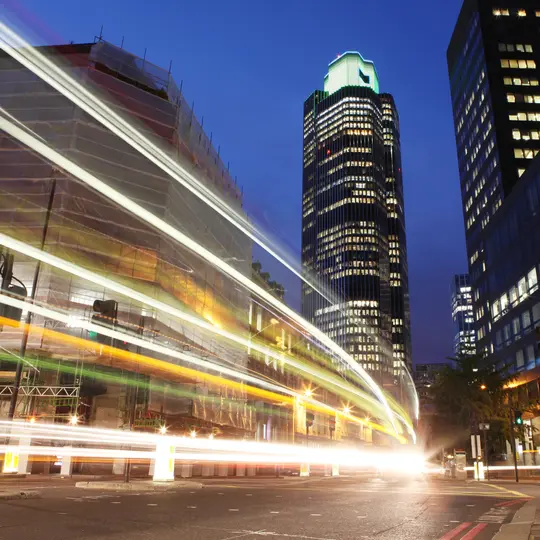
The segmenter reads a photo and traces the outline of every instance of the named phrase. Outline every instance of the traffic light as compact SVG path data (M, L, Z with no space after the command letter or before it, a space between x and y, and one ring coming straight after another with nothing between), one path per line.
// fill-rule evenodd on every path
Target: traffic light
M520 411L514 411L514 420L515 424L520 426L523 425L522 412Z
M12 254L1 254L0 279L0 288L3 294L19 299L23 299L27 297L27 291L23 284L17 285L10 284L14 278L17 282L18 281L13 275L13 270L14 258ZM22 315L22 309L18 308L2 303L0 299L0 316L14 321L14 326L19 326ZM2 326L0 324L0 331L2 330Z
M113 300L94 300L93 309L96 313L92 317L92 323L101 326L109 328L113 328L117 325L118 303ZM99 333L95 334L92 331L89 336L102 344L114 346L114 339Z
M22 309L18 308L8 305L0 303L0 317L4 317L15 321L15 326L19 326L20 321L22 316ZM6 291L9 295L18 299L22 299L26 298L27 294L26 288L19 286L13 285L9 285Z

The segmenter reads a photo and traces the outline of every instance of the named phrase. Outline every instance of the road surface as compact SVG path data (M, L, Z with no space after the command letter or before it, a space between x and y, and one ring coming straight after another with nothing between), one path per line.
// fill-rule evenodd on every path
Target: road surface
M0 501L0 539L5 540L194 540L260 540L264 538L280 540L356 540L363 539L394 540L445 539L484 540L491 539L503 523L510 521L517 510L528 500L511 485L506 487L484 484L429 480L404 480L398 481L341 477L337 478L283 479L232 478L205 480L203 489L182 489L165 493L127 493L78 489L70 482L35 480L24 488L41 490L41 499ZM0 489L8 489L9 485L3 482Z

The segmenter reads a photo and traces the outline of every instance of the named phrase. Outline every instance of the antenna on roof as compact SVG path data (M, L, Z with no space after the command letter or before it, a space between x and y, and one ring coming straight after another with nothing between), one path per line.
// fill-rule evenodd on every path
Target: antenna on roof
M122 36L122 38L120 48L123 49L124 40L124 36Z
M170 61L168 73L169 73L169 75L171 74L172 66L172 58Z
M101 26L99 38L99 41L102 41L103 39L103 23Z

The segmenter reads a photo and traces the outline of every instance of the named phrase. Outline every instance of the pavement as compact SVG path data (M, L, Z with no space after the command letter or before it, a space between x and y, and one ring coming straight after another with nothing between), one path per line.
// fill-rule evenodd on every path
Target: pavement
M172 489L162 492L94 490L90 492L76 487L76 479L42 478L34 477L30 479L3 481L0 486L3 493L15 488L39 491L39 499L0 500L0 539L5 540L148 540L258 540L264 537L279 540L419 540L423 539L444 540L529 540L516 527L506 535L509 524L521 524L520 510L536 515L539 486L413 479L396 480L350 477L328 478L319 477L290 479L266 478L219 478L202 480L202 489ZM523 529L532 527L530 521Z

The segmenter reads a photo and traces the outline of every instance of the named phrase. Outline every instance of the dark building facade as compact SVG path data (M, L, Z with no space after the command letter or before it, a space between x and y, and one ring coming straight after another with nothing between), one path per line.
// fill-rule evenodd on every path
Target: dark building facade
M485 291L490 308L489 318L491 325L491 331L487 332L481 343L499 366L507 365L515 372L532 369L540 365L535 327L540 326L540 294L538 290L538 278L540 271L540 158L536 158L521 178L484 231L484 248L486 263L486 272L482 274L477 283L480 288Z
M474 355L476 351L475 343L476 339L476 334L474 328L474 312L472 298L472 290L468 274L454 275L451 286L451 300L452 318L454 325L454 356L467 355Z
M304 103L303 219L302 224L302 260L304 271L320 280L321 287L330 295L326 298L305 285L303 290L302 305L304 315L344 348L361 365L384 382L394 380L403 374L403 363L411 367L410 325L406 243L398 113L392 95L379 93L378 77L373 63L363 59L358 52L347 52L330 63L323 90L316 90Z
M494 335L493 305L491 299L495 291L490 285L491 276L498 271L493 261L488 259L487 241L491 223L504 206L540 148L540 6L536 0L465 0L456 25L447 53L465 225L469 271L472 289L478 353L491 354ZM514 261L517 268L519 261Z

